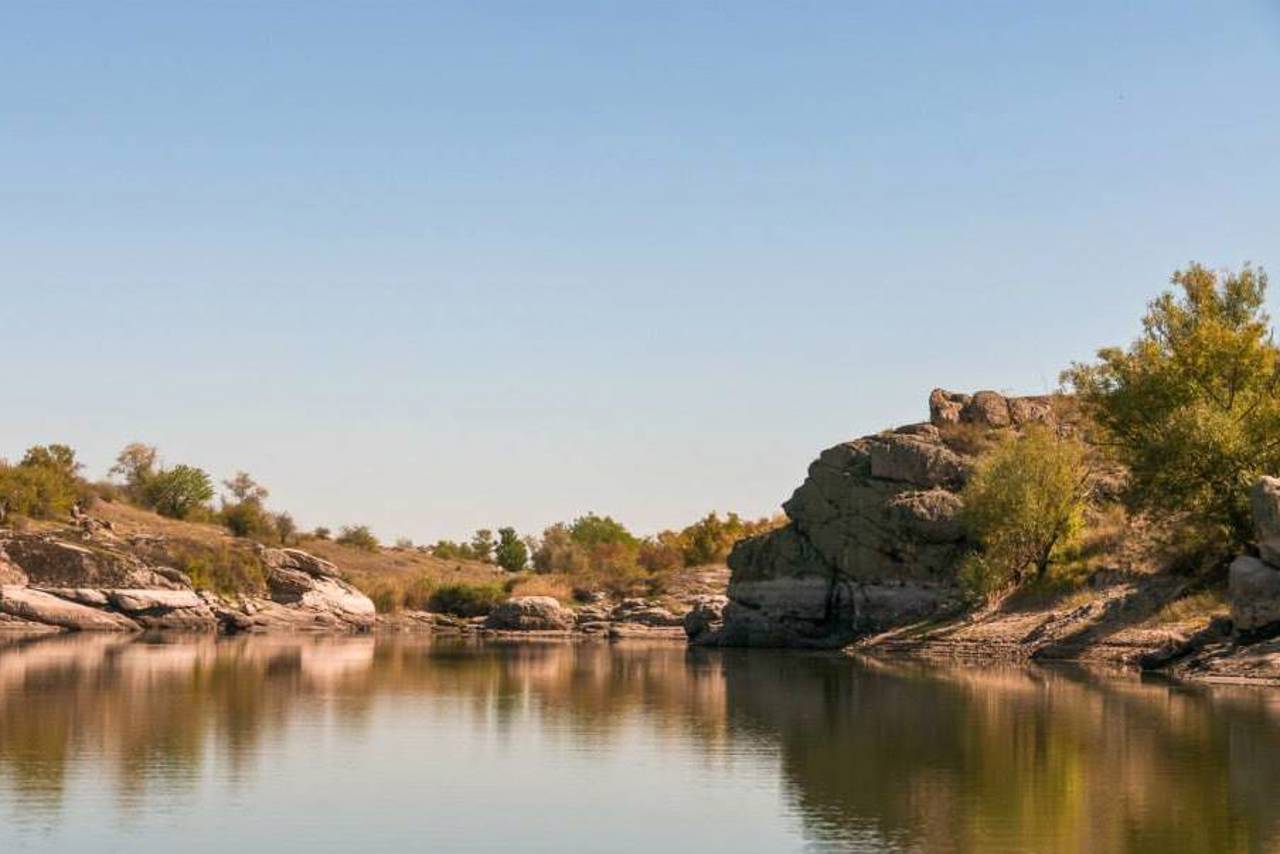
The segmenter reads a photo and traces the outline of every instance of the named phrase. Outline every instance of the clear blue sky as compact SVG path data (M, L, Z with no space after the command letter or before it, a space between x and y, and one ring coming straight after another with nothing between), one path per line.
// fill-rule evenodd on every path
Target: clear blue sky
M0 453L13 457L34 441L69 441L97 475L128 440L158 443L167 461L199 464L220 477L247 468L305 525L370 522L380 534L425 540L510 523L527 532L589 510L613 514L642 532L687 521L712 508L773 513L819 449L851 436L922 418L931 386L1044 392L1067 362L1134 336L1144 304L1188 260L1280 266L1280 3L478 2L308 3L7 2L0 14Z

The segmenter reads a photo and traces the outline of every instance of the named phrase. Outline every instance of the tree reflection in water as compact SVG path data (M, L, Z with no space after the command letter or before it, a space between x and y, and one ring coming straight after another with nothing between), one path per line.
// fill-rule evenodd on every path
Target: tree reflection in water
M662 743L690 744L729 774L734 756L766 757L781 779L779 822L797 818L811 846L841 850L861 847L930 851L1256 851L1275 846L1280 780L1280 692L1240 688L1202 689L1041 668L967 668L852 660L841 656L695 650L673 645L581 643L468 643L389 638L136 639L85 635L10 642L0 648L0 797L13 813L58 815L70 777L84 764L109 777L118 810L142 810L153 799L197 791L207 763L218 761L244 780L263 773L265 747L294 728L303 712L335 716L348 733L369 733L377 704L429 700L457 705L467 725L507 739L520 738L528 721L579 748L606 752L638 726ZM707 814L707 822L732 822L733 815Z

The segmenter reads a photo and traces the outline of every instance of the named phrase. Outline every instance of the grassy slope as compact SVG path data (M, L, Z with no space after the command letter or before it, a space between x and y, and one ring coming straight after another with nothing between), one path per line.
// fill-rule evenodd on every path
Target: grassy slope
M379 589L406 587L423 578L435 585L450 583L479 584L512 583L512 595L550 595L572 605L573 584L569 579L558 575L543 576L525 572L514 576L492 565L468 560L443 560L413 549L382 548L372 552L317 539L302 539L296 546L336 564L346 579L371 595ZM161 535L171 540L187 540L209 546L249 547L248 541L235 539L220 525L169 519L149 511L121 503L98 502L91 514L112 523L116 534L123 542L134 536ZM721 564L680 570L671 580L667 592L658 598L663 604L678 611L685 610L682 602L692 595L724 592L728 582L728 569ZM42 528L57 529L65 526L43 523Z

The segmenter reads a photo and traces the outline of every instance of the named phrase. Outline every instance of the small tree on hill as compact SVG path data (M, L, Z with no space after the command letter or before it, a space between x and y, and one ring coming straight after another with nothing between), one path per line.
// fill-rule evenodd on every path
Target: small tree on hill
M157 447L135 442L126 446L118 455L115 463L107 473L111 476L123 477L125 484L125 492L130 501L144 504L147 483L154 476L159 464Z
M1060 438L1047 428L1037 427L1002 444L980 459L962 494L962 519L971 537L980 545L980 551L970 557L961 571L961 580L977 592L988 593L1023 581L1030 570L1036 578L1042 578L1062 547L1070 543L1082 526L1088 472L1083 445L1074 440Z
M214 492L210 476L199 468L181 464L169 469L163 469L147 477L144 494L147 504L163 515L179 519L186 519L193 510L211 500Z
M529 560L529 552L527 546L519 537L513 527L503 527L498 530L499 540L495 553L495 562L504 569L510 572L517 572L524 569Z
M488 563L493 563L495 544L492 531L488 529L478 529L473 535L470 545L471 552L474 559Z
M223 484L238 502L255 501L262 503L270 496L267 489L255 481L247 472L238 471L232 479L224 480Z

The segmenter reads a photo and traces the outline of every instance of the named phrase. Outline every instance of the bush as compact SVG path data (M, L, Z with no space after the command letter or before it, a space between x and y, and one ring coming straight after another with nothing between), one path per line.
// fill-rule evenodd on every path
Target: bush
M503 586L497 583L481 584L470 584L458 582L440 585L430 593L428 601L429 610L467 618L487 615L494 607L505 599L507 594Z
M34 446L28 450L17 466L0 463L0 521L6 521L10 513L37 518L53 518L67 515L78 501L88 496L89 490L77 474L80 467L76 461L74 451L66 445Z
M258 539L266 539L271 537L274 531L273 519L257 499L248 499L234 504L224 506L220 514L222 522L234 536Z
M172 518L185 519L196 509L212 499L214 493L212 483L207 473L195 467L178 464L171 469L164 469L149 476L143 487L146 504L161 514Z
M979 544L981 551L967 560L960 573L960 581L976 593L987 594L1011 584L1018 585L1030 568L1038 579L1043 576L1059 551L1079 532L1083 519L1087 472L1084 447L1075 440L1061 438L1047 428L1034 427L1018 438L1008 440L980 460L961 495L963 506L961 517L971 537Z
M339 544L353 547L372 552L376 552L380 546L379 540L367 525L357 525L353 526L344 526L335 541Z
M263 595L266 591L266 569L250 548L232 543L205 543L193 540L170 540L151 546L141 546L142 556L158 564L171 565L182 570L191 578L194 587L201 590L210 590L221 595Z
M1217 274L1195 264L1171 277L1181 296L1169 290L1151 303L1143 322L1143 334L1126 350L1112 347L1099 351L1096 365L1075 364L1063 375L1101 431L1100 444L1113 450L1130 474L1125 496L1130 507L1183 517L1211 531L1228 549L1252 538L1247 490L1260 474L1280 474L1280 350L1273 344L1269 318L1263 309L1268 278L1263 271L1246 266L1239 272Z

